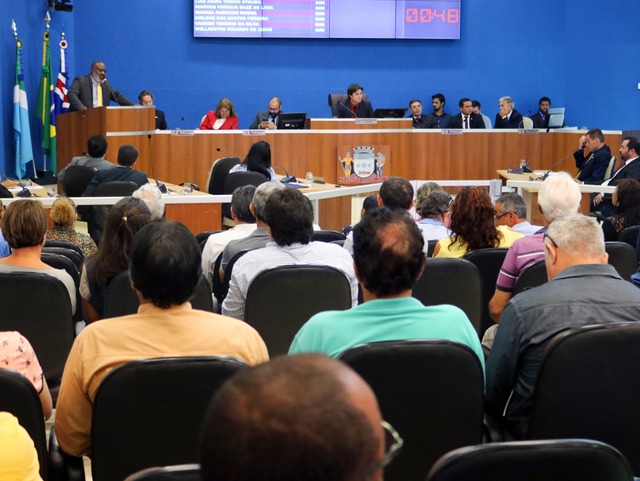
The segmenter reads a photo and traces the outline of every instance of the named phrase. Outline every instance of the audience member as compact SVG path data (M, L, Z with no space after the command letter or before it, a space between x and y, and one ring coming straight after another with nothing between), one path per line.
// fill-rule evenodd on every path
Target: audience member
M323 356L309 355L281 357L253 369L240 372L225 383L213 398L204 422L200 460L203 481L280 481L284 480L307 481L325 480L338 481L381 481L383 468L389 464L402 445L402 441L390 425L382 421L376 398L371 389L358 374L341 362ZM385 431L393 435L394 443L385 446Z
M627 136L623 138L619 151L622 165L611 177L602 183L603 186L616 186L618 182L624 179L631 179L640 180L640 156L640 142L634 137ZM602 217L607 217L613 214L615 208L612 202L612 194L600 193L593 198L592 206L592 210L597 210Z
M273 130L277 128L278 117L282 111L282 102L280 98L276 97L272 97L269 101L267 110L259 111L249 128L250 130L259 129L266 129Z
M472 100L472 112L477 115L481 116L483 120L485 129L490 129L492 128L492 124L490 118L486 115L481 112L482 107L480 102L477 100Z
M494 321L498 323L505 305L511 298L515 284L524 269L531 264L544 258L544 248L543 231L517 240L509 248L497 279L495 292L489 304L490 314ZM543 182L538 194L539 211L543 214L545 227L561 216L570 213L575 213L580 209L581 194L577 185L571 176L565 172L553 173ZM490 348L494 333L491 327L483 340L483 344Z
M548 111L551 105L551 101L550 98L545 96L539 99L539 107L538 112L530 117L533 123L533 128L542 129L547 129L549 126L549 120L550 116Z
M230 169L229 173L244 171L248 171L257 172L263 174L267 180L276 181L278 177L272 167L271 153L270 144L265 141L258 141L251 146L245 158L241 163L234 166Z
M217 233L213 234L209 236L202 251L202 273L211 284L213 275L217 275L214 271L214 267L218 258L222 253L225 247L230 241L244 238L248 236L257 228L256 219L250 209L250 205L257 187L251 185L245 185L235 189L232 195L231 208L231 215L235 223L233 228Z
M517 239L524 236L512 230L506 226L494 226L495 211L488 193L480 187L465 187L459 193L451 205L450 223L449 227L453 234L447 238L441 239L435 247L433 257L461 257L469 252L485 248L508 247Z
M25 199L13 202L7 207L2 218L2 233L12 250L11 254L6 257L0 259L0 273L27 272L47 274L60 280L64 285L69 295L72 313L76 312L76 286L71 276L63 269L55 269L41 261L41 255L46 237L47 225L47 216L42 205L39 201Z
M422 184L418 189L416 193L416 197L415 201L416 211L417 212L422 208L424 203L431 193L437 191L442 192L443 190L441 186L435 182L427 181Z
M236 114L234 107L230 99L226 98L222 98L218 103L215 111L210 111L206 114L201 122L199 129L202 130L237 130L238 126L239 118Z
M555 335L565 330L582 326L618 322L632 322L640 320L640 291L618 275L614 267L608 264L602 231L596 220L579 214L568 214L551 222L545 235L545 261L549 282L541 286L524 292L510 300L505 309L487 363L487 376L486 393L489 411L502 418L517 438L526 435L532 400L538 374L546 348Z
M421 217L417 224L422 234L425 244L425 253L427 248L427 242L430 240L440 240L451 236L451 232L448 228L450 224L450 210L452 199L450 195L443 191L434 191L424 199L420 199L420 203L416 203L416 211Z
M626 228L640 224L640 182L634 179L623 179L618 182L614 192L612 202L616 209L612 215L604 219L602 226L604 233L605 241L616 241L620 233Z
M107 69L104 63L100 61L94 61L91 66L90 75L80 76L76 76L68 90L69 111L79 111L83 116L89 108L104 106L109 106L111 99L122 106L133 106L132 102L114 88L106 77L106 73Z
M139 104L143 106L154 106L154 96L149 90L143 90L138 96ZM167 130L167 124L164 112L156 108L155 111L155 126L156 130Z
M133 192L132 197L143 200L147 206L150 212L152 220L158 220L165 217L165 205L162 193L158 187L152 183L148 183L143 185Z
M100 135L94 135L87 140L87 151L88 155L84 155L72 158L71 162L57 174L57 179L63 186L65 181L67 173L69 167L76 166L84 166L91 167L97 170L104 169L109 169L115 167L114 164L104 159L108 146L107 142L104 136Z
M0 478L4 481L42 481L39 471L40 468L38 458L38 454L33 441L28 433L19 423L18 419L12 414L8 412L0 412Z
M138 314L105 320L88 326L76 338L65 366L58 400L55 426L57 438L63 451L74 456L87 455L91 452L91 416L95 394L104 378L112 369L133 360L174 356L197 356L224 355L240 359L252 365L266 361L268 357L266 346L256 331L247 324L211 313L192 309L189 299L193 296L200 278L200 249L194 236L183 225L176 222L159 221L151 223L139 232L133 244L129 269L132 285L141 301Z
M286 188L271 193L265 205L264 218L274 242L269 244L264 248L251 251L238 260L233 269L230 281L229 292L222 305L222 313L238 319L243 319L248 288L255 277L264 270L285 265L325 265L337 268L345 274L351 286L352 304L356 305L358 292L351 256L338 245L322 242L312 242L313 224L313 211L311 203L298 189Z
M363 93L364 87L355 83L349 85L347 89L347 101L339 103L337 107L337 118L374 118L374 113L372 105L368 100L363 100Z
M612 156L609 148L605 143L604 135L600 129L590 129L586 135L581 136L579 143L579 149L573 153L576 166L579 170L576 178L583 184L601 184L603 181ZM588 148L589 154L585 156L584 148Z
M0 200L0 258L6 257L11 254L11 249L8 243L5 239L2 233L2 218L6 209L4 205ZM0 193L0 198L4 198L1 192ZM14 198L13 197L9 191L10 198Z
M47 240L71 242L80 248L84 257L87 257L96 251L97 247L94 241L88 234L77 232L75 229L77 218L76 206L72 199L65 197L59 197L53 204L50 211L50 216L54 224L52 228L48 230L46 235Z
M533 225L526 220L527 212L527 208L524 199L518 194L514 192L504 194L496 200L495 207L495 222L496 226L505 225L515 231L525 235L530 235L534 234L540 230L543 226Z
M494 128L499 129L517 129L522 127L523 116L515 109L515 105L512 98L508 96L499 98L499 111L496 115L494 124Z
M423 107L421 101L418 99L412 99L409 104L410 109L410 113L407 117L412 117L412 127L421 129L428 128L432 128L434 123L434 119L430 119L427 115L423 114Z
M139 230L151 221L151 215L144 201L130 197L126 197L117 202L109 211L103 235L95 254L86 259L81 273L80 292L83 302L85 316L88 322L92 322L102 319L107 285L115 276L128 268L131 248L135 236Z
M53 408L51 395L42 368L34 351L29 341L18 332L12 331L2 331L0 334L0 368L18 372L31 382L38 393L43 408L43 412L45 419L49 419Z
M360 217L361 218L379 208L377 198L377 196L371 195L364 198L363 205L361 210ZM344 226L342 231L343 235L348 236L353 230L353 226L351 225Z
M435 93L437 94L432 95L432 102L433 112L427 116L427 122L430 128L435 128L442 129L447 128L452 117L452 116L444 111L446 101L444 95L440 93Z
M93 196L97 186L103 183L115 181L129 181L141 186L149 182L145 173L132 169L138 158L138 151L133 145L125 144L119 148L117 159L117 166L110 169L106 169L98 170L92 180L88 185L83 193L83 197L88 197Z
M473 113L472 101L468 98L462 98L459 102L460 113L452 116L450 122L449 120L448 128L457 129L481 129L485 128L484 122L481 116Z
M346 311L328 311L314 315L297 333L291 346L290 353L309 352L319 352L335 357L347 349L358 344L381 341L430 338L445 339L462 343L472 348L483 364L484 358L476 331L463 311L452 305L426 306L411 296L413 287L425 268L424 241L415 223L408 213L399 209L382 208L363 218L356 226L354 232L354 258L355 271L363 293L364 303Z

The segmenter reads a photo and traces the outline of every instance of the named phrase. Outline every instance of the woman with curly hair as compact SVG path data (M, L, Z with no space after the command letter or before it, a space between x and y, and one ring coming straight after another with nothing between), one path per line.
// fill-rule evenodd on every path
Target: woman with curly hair
M616 208L614 214L604 220L602 227L605 237L605 241L615 241L620 233L627 227L640 224L640 182L634 179L623 179L618 182L612 197L612 202Z
M47 231L47 240L61 241L70 242L79 246L85 258L97 251L97 247L93 239L87 234L80 233L75 230L75 226L77 219L76 205L69 197L59 197L53 204L50 212L50 216L54 224L52 228Z
M130 251L133 243L133 239L139 230L151 221L151 215L147 206L144 201L131 197L126 197L117 202L109 211L102 236L96 253L86 259L81 276L80 291L83 301L86 318L89 323L103 318L103 313L106 290L109 283L116 275L128 269Z
M480 187L464 187L456 197L451 206L450 229L453 235L439 241L434 250L433 257L461 257L469 252L485 248L508 247L517 239L524 236L505 226L495 226L495 210L488 193Z

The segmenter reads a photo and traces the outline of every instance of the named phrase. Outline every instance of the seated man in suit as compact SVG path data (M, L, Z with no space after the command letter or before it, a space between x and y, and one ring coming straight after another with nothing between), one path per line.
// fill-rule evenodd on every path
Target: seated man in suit
M605 137L600 129L595 128L589 130L586 135L581 136L579 143L579 148L573 154L576 166L579 170L576 178L583 184L600 184L605 180L604 178L612 156L610 149L605 143ZM585 147L590 152L585 156Z
M484 358L477 333L465 313L460 309L451 305L425 306L418 300L412 297L412 288L425 268L424 240L415 222L405 210L382 208L362 218L354 228L354 252L353 256L355 271L363 293L364 303L346 311L327 311L314 315L297 333L288 353L317 352L336 357L346 350L359 344L382 341L429 338L450 340L467 345L477 354L480 361L484 365Z
M640 320L640 290L620 277L613 266L609 265L602 230L596 219L577 214L568 214L552 221L544 236L545 261L549 282L520 294L511 299L504 310L486 366L486 394L488 411L503 422L518 439L526 435L536 382L546 348L555 335L565 330L588 325L618 322L634 322Z
M62 450L71 455L89 455L91 451L91 421L93 404L96 392L105 376L114 368L133 360L174 356L201 356L222 355L237 358L251 365L260 364L268 359L266 346L256 331L247 324L212 313L192 309L189 299L193 296L201 276L199 246L194 236L180 223L160 220L146 225L136 236L132 247L129 268L132 286L135 290L141 303L137 314L117 318L105 319L87 326L75 340L64 369L57 406L56 421L56 434Z
M412 128L432 128L435 124L435 120L424 114L423 113L423 107L421 101L418 99L412 99L409 104L410 109L411 113L407 117L412 117Z
M448 128L457 129L481 129L485 128L484 122L481 116L473 113L472 101L468 98L462 98L459 102L460 113L452 117L448 124Z
M72 166L84 166L91 167L97 170L104 169L109 169L115 167L115 165L103 158L107 151L108 144L104 136L98 134L89 138L87 142L87 151L88 155L79 156L72 158L71 162L61 171L57 175L58 181L64 185L67 169Z
M544 129L549 128L549 121L550 117L548 111L551 105L551 101L549 97L542 97L539 101L539 111L531 117L533 124L533 128Z
M156 130L167 130L167 124L164 112L156 108L155 119L155 126ZM139 104L143 106L154 106L153 102L154 98L153 94L149 91L145 90L138 95Z
M364 87L358 84L350 84L347 89L347 95L348 97L346 102L339 102L337 108L337 118L370 118L374 117L374 111L372 105L369 101L363 99L363 93Z
M272 97L269 101L268 106L268 110L259 111L253 121L249 128L250 130L261 129L268 129L272 130L277 128L278 117L282 111L282 102L280 98L276 97Z
M97 186L103 183L115 181L130 181L140 186L149 182L146 174L142 172L134 170L133 167L138 157L138 151L133 145L125 144L119 148L117 159L118 166L111 169L101 170L98 171L83 193L84 197L93 196Z
M522 127L522 123L523 117L515 108L514 102L512 98L508 96L499 98L499 111L496 115L494 124L494 128L499 129L517 129Z
M384 467L389 464L402 444L392 427L382 421L376 398L371 389L361 377L345 364L323 356L309 354L291 357L281 357L250 370L244 370L226 382L213 398L204 422L200 460L202 481L238 481L247 480L278 481L284 480L311 481L320 479L328 481L381 481ZM385 446L385 430L392 435L393 442Z
M89 108L104 106L109 106L111 99L122 106L132 106L133 104L129 99L115 89L106 78L106 67L104 63L100 61L94 61L91 66L90 74L76 77L68 91L68 98L70 105L69 111L78 111L84 115Z
M313 209L310 201L297 188L287 188L270 193L265 206L264 217L273 242L268 243L266 247L249 252L239 259L232 271L228 294L222 305L222 314L244 320L246 298L249 286L258 274L268 269L280 266L295 265L325 265L338 269L347 277L351 289L352 305L357 305L358 289L351 256L341 246L323 242L312 242L313 226Z

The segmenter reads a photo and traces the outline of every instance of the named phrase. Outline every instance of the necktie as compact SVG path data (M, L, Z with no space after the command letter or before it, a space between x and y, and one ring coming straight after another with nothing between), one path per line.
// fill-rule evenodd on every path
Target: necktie
M469 128L468 121L468 116L465 115L464 118L464 129L468 129Z
M96 85L97 93L97 103L98 107L103 106L102 86L100 85L102 84L98 84Z

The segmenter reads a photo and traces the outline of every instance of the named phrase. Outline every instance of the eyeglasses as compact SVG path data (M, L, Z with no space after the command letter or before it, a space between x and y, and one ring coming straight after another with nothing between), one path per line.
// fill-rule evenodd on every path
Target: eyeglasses
M397 431L386 421L382 420L381 425L385 433L385 453L380 462L375 465L371 471L373 473L380 469L382 469L389 465L398 454L403 446L404 442Z
M507 211L500 215L496 215L494 216L496 220L500 219L511 213L513 211Z
M543 238L543 243L545 239L549 239L551 243L554 247L559 248L558 244L545 232Z

